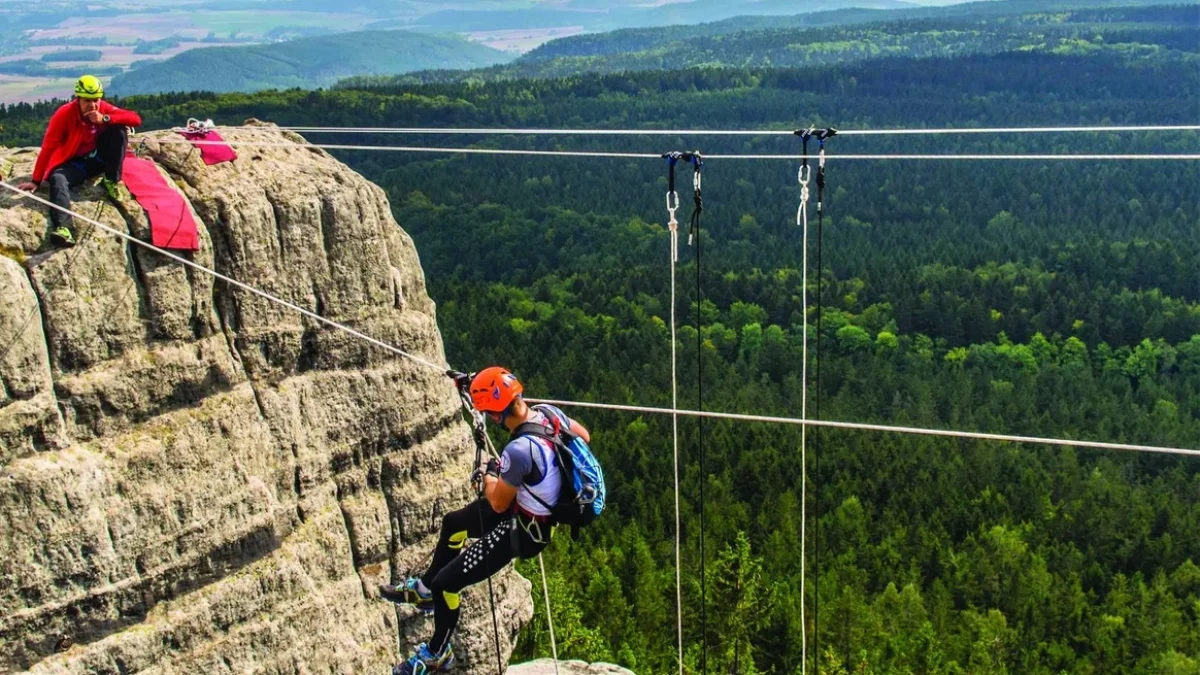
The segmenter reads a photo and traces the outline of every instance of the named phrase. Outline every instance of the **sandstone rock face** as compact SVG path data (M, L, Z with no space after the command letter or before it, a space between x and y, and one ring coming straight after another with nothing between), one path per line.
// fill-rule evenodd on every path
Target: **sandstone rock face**
M635 675L632 671L616 665L607 663L596 663L590 664L583 661L573 660L561 660L557 662L557 669L555 662L551 659L539 659L534 661L508 666L507 675Z
M78 221L81 244L62 251L46 250L47 209L5 192L0 199L0 459L0 673L384 673L432 631L431 621L377 599L377 584L404 577L433 546L442 514L470 499L466 479L474 455L454 390L442 373L394 355ZM154 160L190 202L201 228L201 250L185 257L438 364L444 362L441 340L414 245L393 219L383 192L322 151L305 147L240 149L238 161L209 167L173 133L138 135L141 156ZM467 590L456 652L467 673L494 671L494 646L486 586ZM143 240L150 225L136 202L109 203L99 187L83 187L75 192L74 210ZM533 613L528 582L508 570L495 580L504 651ZM300 137L257 123L221 131L233 141L304 142ZM37 150L0 150L19 181L29 174Z

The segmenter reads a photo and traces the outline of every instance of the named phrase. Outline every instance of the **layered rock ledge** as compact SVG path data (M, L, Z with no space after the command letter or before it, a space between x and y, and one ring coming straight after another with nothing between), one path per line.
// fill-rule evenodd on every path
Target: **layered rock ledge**
M376 598L377 583L402 577L432 547L442 513L465 503L472 450L455 393L446 377L79 222L80 244L71 250L46 249L47 209L6 192L0 197L0 351L0 408L0 673L382 673L432 629L429 621ZM192 206L203 241L194 261L440 364L445 357L414 243L393 220L384 192L318 148L245 146L236 162L209 166L173 133L137 136L141 156L153 159ZM495 657L486 592L468 591L456 651L467 672L487 672ZM111 203L94 185L75 191L75 210L145 240L149 221L136 202ZM528 582L509 570L496 579L504 650L532 614ZM231 141L304 142L268 124L221 130ZM30 173L37 150L0 150L19 181Z

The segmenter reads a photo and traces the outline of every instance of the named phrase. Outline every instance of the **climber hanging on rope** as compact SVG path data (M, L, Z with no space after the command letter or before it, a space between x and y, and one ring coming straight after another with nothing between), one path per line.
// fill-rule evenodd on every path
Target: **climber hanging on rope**
M459 620L460 592L467 586L488 580L515 558L534 558L549 544L553 527L558 524L579 525L588 523L603 508L603 480L594 478L600 467L581 466L595 461L586 445L591 440L588 430L552 405L528 405L522 398L523 386L512 373L501 367L489 367L472 376L452 372L461 395L476 420L473 432L477 450L475 463L479 466L488 446L480 412L512 433L498 460L492 457L471 475L479 498L463 508L445 515L430 566L422 576L409 578L402 584L381 586L381 596L395 603L412 605L422 612L434 614L434 634L428 643L421 644L413 656L393 669L394 675L412 675L449 670L455 660L450 641ZM468 538L477 540L464 548Z
M70 189L100 174L104 174L103 182L108 196L115 201L120 201L121 195L119 187L128 140L127 127L137 127L143 123L138 113L119 108L103 100L104 93L102 83L95 76L85 75L76 82L73 100L61 106L51 117L34 168L31 181L17 186L24 191L35 192L48 177L50 184L50 200L55 204L69 210L71 206ZM50 209L51 238L58 246L73 246L76 242L72 216L56 209Z

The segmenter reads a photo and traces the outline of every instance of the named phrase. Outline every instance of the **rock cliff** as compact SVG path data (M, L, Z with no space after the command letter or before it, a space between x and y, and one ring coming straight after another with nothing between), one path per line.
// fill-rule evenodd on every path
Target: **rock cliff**
M46 208L0 193L0 481L0 673L383 673L431 630L431 621L377 599L376 584L401 577L432 547L442 513L466 503L472 448L453 388L441 373L388 353L79 222L81 245L61 252L45 249ZM242 147L238 161L209 167L172 133L137 136L142 157L153 159L189 201L202 231L195 261L440 364L442 342L414 244L393 219L384 192L317 148ZM495 657L486 589L464 594L464 621L455 649L468 671L487 672ZM106 202L99 187L76 190L75 210L136 237L148 238L148 220L135 201ZM532 613L528 582L509 570L496 579L504 650ZM222 133L236 141L304 141L300 137L254 122ZM29 175L37 149L0 150L18 181Z
M512 665L506 670L506 675L635 675L632 671L616 665L607 663L596 663L590 664L582 661L574 660L559 661L556 665L552 659L540 659L533 661Z

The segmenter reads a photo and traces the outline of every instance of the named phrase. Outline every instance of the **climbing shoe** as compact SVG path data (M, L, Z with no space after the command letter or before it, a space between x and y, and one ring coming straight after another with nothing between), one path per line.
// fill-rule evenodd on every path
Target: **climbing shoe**
M65 226L60 226L53 229L50 234L53 243L59 247L69 247L73 246L77 243L74 234L71 229Z
M396 604L407 604L415 606L417 610L426 613L432 613L434 609L433 597L431 592L422 593L418 578L409 578L402 584L394 585L380 585L380 593L382 597Z
M128 191L120 181L112 181L106 178L102 182L108 197L115 202L125 201L129 196Z
M395 666L391 675L424 675L428 673L445 672L452 669L455 661L451 645L447 643L440 655L434 655L429 650L427 644L422 643L415 654L406 661Z

